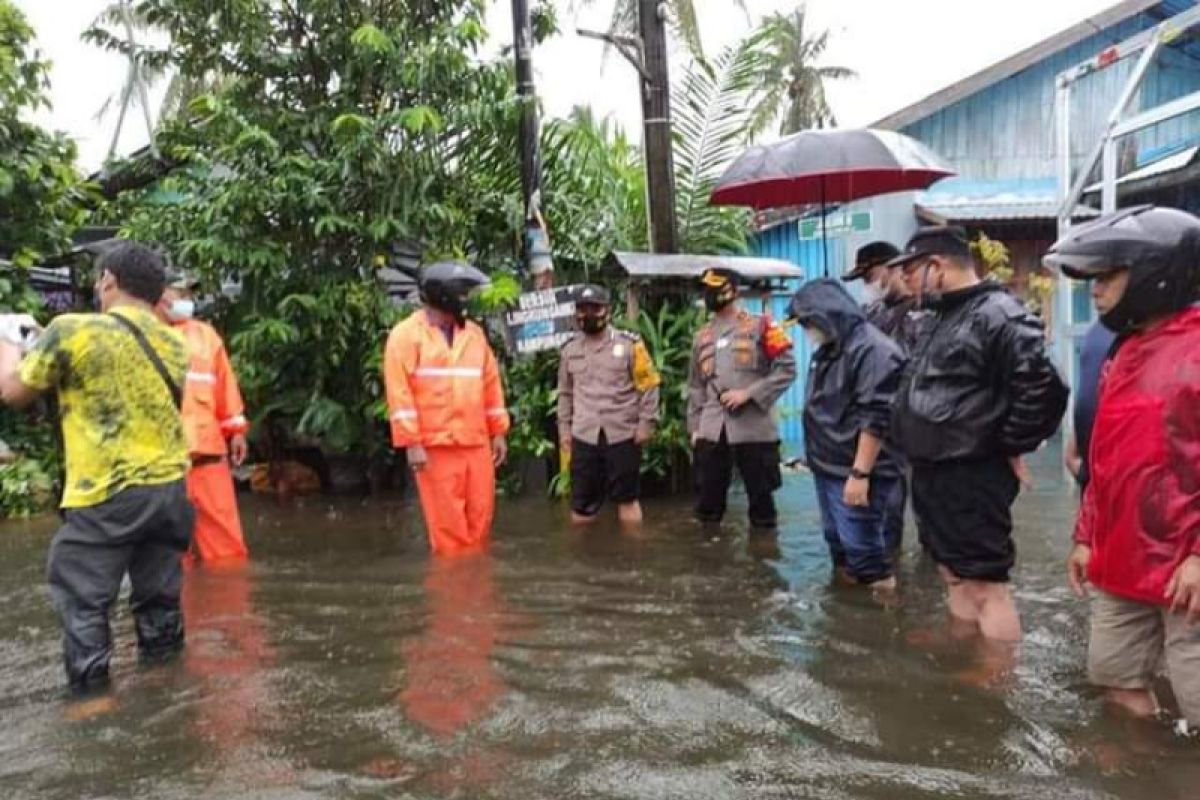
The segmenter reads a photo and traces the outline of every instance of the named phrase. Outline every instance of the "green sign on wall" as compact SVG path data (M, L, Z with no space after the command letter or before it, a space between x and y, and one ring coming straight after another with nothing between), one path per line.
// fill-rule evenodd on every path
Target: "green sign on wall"
M861 211L852 213L840 212L831 213L826 217L823 230L821 217L805 218L799 221L799 235L801 240L814 240L821 239L823 235L830 238L845 236L849 234L869 232L872 228L872 211Z

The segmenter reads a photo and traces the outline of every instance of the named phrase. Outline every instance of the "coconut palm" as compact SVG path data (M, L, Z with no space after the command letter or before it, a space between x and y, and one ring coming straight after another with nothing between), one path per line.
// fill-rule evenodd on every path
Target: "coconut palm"
M665 0L671 26L676 36L682 41L693 56L702 58L703 50L700 33L700 19L698 13L696 0ZM615 35L637 35L639 31L639 0L612 0L613 6L609 28L609 33ZM735 6L745 12L747 8L745 0L730 0ZM579 0L580 5L594 5L598 0Z
M779 134L786 135L808 129L836 126L836 119L826 97L825 82L856 77L855 71L847 67L818 64L828 45L830 34L828 30L813 32L808 30L806 8L801 6L789 14L775 14L764 19L762 29L767 38L771 52L770 62L759 77L761 94L756 107L752 124L753 133L759 134L778 124Z
M143 115L152 150L156 131L163 122L183 112L191 100L212 90L218 83L207 76L189 76L170 69L164 53L143 44L161 33L127 0L117 0L103 10L83 37L106 49L123 54L129 60L124 82L118 91L105 100L95 116L98 121L104 120L115 107L117 119L107 158L111 160L114 155L128 114L138 108ZM157 108L151 108L149 96L152 89L160 85L167 80L163 97Z

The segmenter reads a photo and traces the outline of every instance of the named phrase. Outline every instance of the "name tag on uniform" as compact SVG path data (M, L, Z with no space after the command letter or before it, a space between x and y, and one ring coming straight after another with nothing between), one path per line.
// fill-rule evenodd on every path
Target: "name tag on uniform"
M618 343L613 346L612 352L614 357L618 358L622 358L625 353L625 349L623 344Z
M729 337L722 337L717 340L716 345L717 349L722 349L728 347L730 343Z

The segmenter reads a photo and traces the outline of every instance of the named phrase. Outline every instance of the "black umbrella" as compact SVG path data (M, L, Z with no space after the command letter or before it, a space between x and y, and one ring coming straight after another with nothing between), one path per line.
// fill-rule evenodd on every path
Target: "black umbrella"
M893 192L925 189L937 180L956 174L940 157L920 142L897 132L866 129L862 130L817 130L801 132L774 143L751 148L736 159L719 180L710 198L710 204L749 206L758 210L809 204L821 204L823 227L826 203L841 203Z

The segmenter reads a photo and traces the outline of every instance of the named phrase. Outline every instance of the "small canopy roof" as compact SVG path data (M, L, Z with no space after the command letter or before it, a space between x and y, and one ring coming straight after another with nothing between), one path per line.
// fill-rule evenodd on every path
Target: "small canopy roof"
M802 279L806 277L805 271L793 263L776 259L748 257L676 254L632 253L615 251L610 253L604 264L604 268L637 281L657 281L698 280L704 270L711 268L722 268L736 271L746 283L769 281Z

